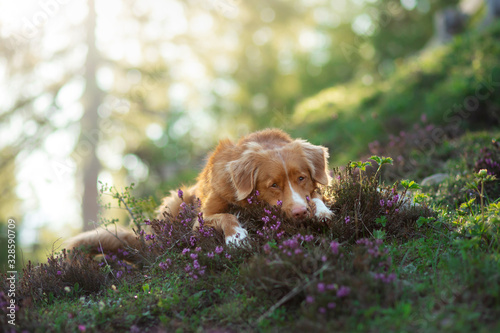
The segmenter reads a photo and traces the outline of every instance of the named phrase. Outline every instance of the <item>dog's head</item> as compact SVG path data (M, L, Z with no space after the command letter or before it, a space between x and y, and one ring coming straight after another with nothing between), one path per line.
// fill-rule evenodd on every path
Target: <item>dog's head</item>
M263 147L260 143L250 142L246 144L245 149L238 160L230 162L227 167L236 193L236 201L245 200L255 190L259 190L259 199L275 206L281 200L282 207L288 216L299 219L309 216L308 201L319 184L327 185L330 179L328 173L328 151L325 147L313 145L303 140L295 140L288 143L274 147Z

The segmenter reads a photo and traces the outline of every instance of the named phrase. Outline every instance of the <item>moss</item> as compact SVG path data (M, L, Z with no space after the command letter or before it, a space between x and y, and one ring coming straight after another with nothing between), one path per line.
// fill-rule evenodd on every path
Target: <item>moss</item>
M500 125L500 68L498 62L500 55L500 22L483 32L472 32L456 38L453 43L427 53L416 59L409 59L399 66L393 75L384 81L368 87L356 82L330 88L320 92L316 95L303 101L296 108L293 119L297 129L294 134L305 137L314 142L326 143L330 148L335 165L340 165L365 153L369 142L383 139L380 133L397 134L401 131L408 131L425 114L429 122L440 127L452 126L460 130L471 129L484 129ZM467 111L462 104L478 100L470 100L477 95L479 103L474 111Z

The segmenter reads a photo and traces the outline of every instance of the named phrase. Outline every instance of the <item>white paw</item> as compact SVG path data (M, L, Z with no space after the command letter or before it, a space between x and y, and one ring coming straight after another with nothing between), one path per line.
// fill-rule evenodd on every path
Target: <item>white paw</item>
M244 239L247 238L248 234L247 230L241 227L236 227L235 229L236 233L233 235L226 237L226 244L228 245L232 244L231 245L239 246Z
M313 200L316 206L316 209L315 216L320 219L328 219L332 218L334 214L329 210L321 199L315 198L311 200Z

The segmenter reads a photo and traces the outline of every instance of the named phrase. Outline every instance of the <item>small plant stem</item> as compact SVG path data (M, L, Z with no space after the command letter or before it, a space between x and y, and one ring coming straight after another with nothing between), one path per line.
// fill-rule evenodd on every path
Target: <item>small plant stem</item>
M481 185L480 200L482 215L482 222L484 225L485 220L484 211L484 201L483 197L484 193L484 181L481 181L480 184Z
M297 286L293 289L287 294L283 297L267 311L262 315L258 318L257 323L259 323L274 312L276 309L299 293L313 282L315 277L316 277L329 267L329 265L325 264L317 271L313 274L313 278L306 283Z
M139 223L137 222L135 217L132 211L123 198L123 197L117 190L117 197L119 200L119 201L123 203L126 209L129 213L131 217L133 222L137 227L139 232L141 231L141 227Z

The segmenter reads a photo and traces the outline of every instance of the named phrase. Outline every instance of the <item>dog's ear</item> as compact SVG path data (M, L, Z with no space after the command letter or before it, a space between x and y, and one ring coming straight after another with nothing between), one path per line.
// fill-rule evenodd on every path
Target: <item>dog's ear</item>
M306 141L300 140L301 147L309 164L310 169L313 180L323 185L328 185L330 181L330 177L328 172L328 160L329 156L328 149L322 146L313 145Z
M258 170L255 155L251 152L246 152L237 160L228 163L227 168L231 178L232 183L236 191L236 200L238 201L243 200L251 194L255 188Z

